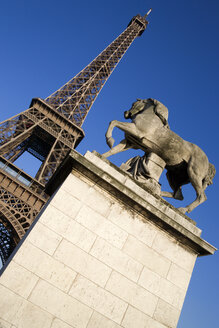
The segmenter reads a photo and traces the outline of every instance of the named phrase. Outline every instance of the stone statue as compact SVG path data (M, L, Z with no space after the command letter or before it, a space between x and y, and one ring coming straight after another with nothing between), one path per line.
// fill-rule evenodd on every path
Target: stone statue
M178 199L183 199L181 186L190 182L195 189L197 197L192 203L185 207L179 209L182 213L190 212L200 204L206 200L206 196L204 191L208 185L212 184L212 180L216 172L213 164L209 163L208 159L205 153L196 145L184 140L170 129L168 123L168 109L160 102L154 99L151 98L143 100L139 99L132 104L131 110L123 112L126 119L130 118L133 122L129 123L121 122L114 120L110 123L106 135L106 140L108 145L111 149L101 156L107 157L129 149L142 149L145 153L144 157L141 161L141 177L142 175L142 167L144 171L145 179L150 178L159 184L159 178L165 166L167 170L167 178L171 187L174 192L161 192L161 196L172 197ZM125 132L125 138L117 145L113 148L114 140L111 135L115 126ZM138 173L133 174L133 169L137 171L136 164L136 157L122 167L126 166L125 170L130 173L131 171L134 178L138 177Z

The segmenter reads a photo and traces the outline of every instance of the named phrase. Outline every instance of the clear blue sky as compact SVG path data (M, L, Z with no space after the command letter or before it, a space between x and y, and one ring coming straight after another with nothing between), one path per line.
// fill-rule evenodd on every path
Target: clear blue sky
M82 155L88 150L96 150L101 153L107 150L104 134L111 119L123 120L123 113L136 98L155 98L163 102L169 109L169 122L172 129L185 139L197 144L207 153L209 160L219 169L218 136L219 110L218 106L219 58L219 0L156 0L152 1L140 0L81 1L67 0L37 0L11 1L2 1L0 5L0 39L1 45L0 68L0 83L1 101L0 122L28 108L32 97L45 98L75 75L95 57L124 30L132 17L138 13L143 14L152 6L153 10L149 18L150 23L143 35L134 42L102 90L91 110L83 126L87 136L77 149ZM196 264L179 323L177 328L219 328L218 314L219 306L219 252L212 256L199 258ZM203 231L202 237L215 246L219 248L219 222L218 218L219 174L217 174L213 185L207 189L208 200L191 213L190 217L195 220ZM174 203L175 206L183 206L195 197L194 190L189 186L184 188L186 201ZM129 152L109 158L118 165L130 157L133 153ZM169 188L163 176L161 181L163 190ZM117 140L122 137L122 133L114 133ZM24 167L24 162L20 165L27 170L31 169Z

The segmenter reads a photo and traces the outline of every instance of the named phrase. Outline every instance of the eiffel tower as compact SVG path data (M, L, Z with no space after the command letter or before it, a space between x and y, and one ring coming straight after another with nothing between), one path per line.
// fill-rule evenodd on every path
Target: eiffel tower
M61 88L45 99L33 98L30 104L30 108L11 118L0 123L0 254L3 264L8 258L17 244L22 238L51 195L46 188L49 182L72 149L76 148L85 135L81 127L93 103L107 80L136 37L141 35L146 28L148 23L146 19L150 11L144 16L138 15L132 18L127 28L104 50L87 66ZM42 163L35 177L30 176L13 163L26 151L41 161Z

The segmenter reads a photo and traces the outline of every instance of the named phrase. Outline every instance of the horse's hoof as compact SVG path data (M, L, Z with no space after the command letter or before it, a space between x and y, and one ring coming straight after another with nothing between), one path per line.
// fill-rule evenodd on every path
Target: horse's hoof
M111 137L107 138L106 137L106 142L109 147L112 148L114 144L115 140Z
M174 195L174 199L181 200L185 199L184 198L181 190L179 188Z
M181 213L185 214L188 210L187 208L186 208L181 207L177 208Z

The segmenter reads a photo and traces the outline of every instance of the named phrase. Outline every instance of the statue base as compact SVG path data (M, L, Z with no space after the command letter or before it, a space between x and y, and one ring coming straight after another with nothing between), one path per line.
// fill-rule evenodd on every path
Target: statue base
M132 177L143 186L150 190L153 193L160 196L161 194L161 186L159 182L159 179L166 165L164 160L154 153L150 153L141 157L137 156L128 160L126 163L122 163L120 167L123 171L127 172Z
M69 157L60 169L52 182L54 189L58 182L60 186L45 208L36 220L2 272L0 280L0 327L35 328L71 328L123 327L128 328L145 327L176 328L193 269L197 256L213 254L216 249L200 237L201 231L193 221L178 211L161 198L142 188L126 173L96 153L87 152L85 157L73 150ZM70 172L64 182L63 177L64 172Z

